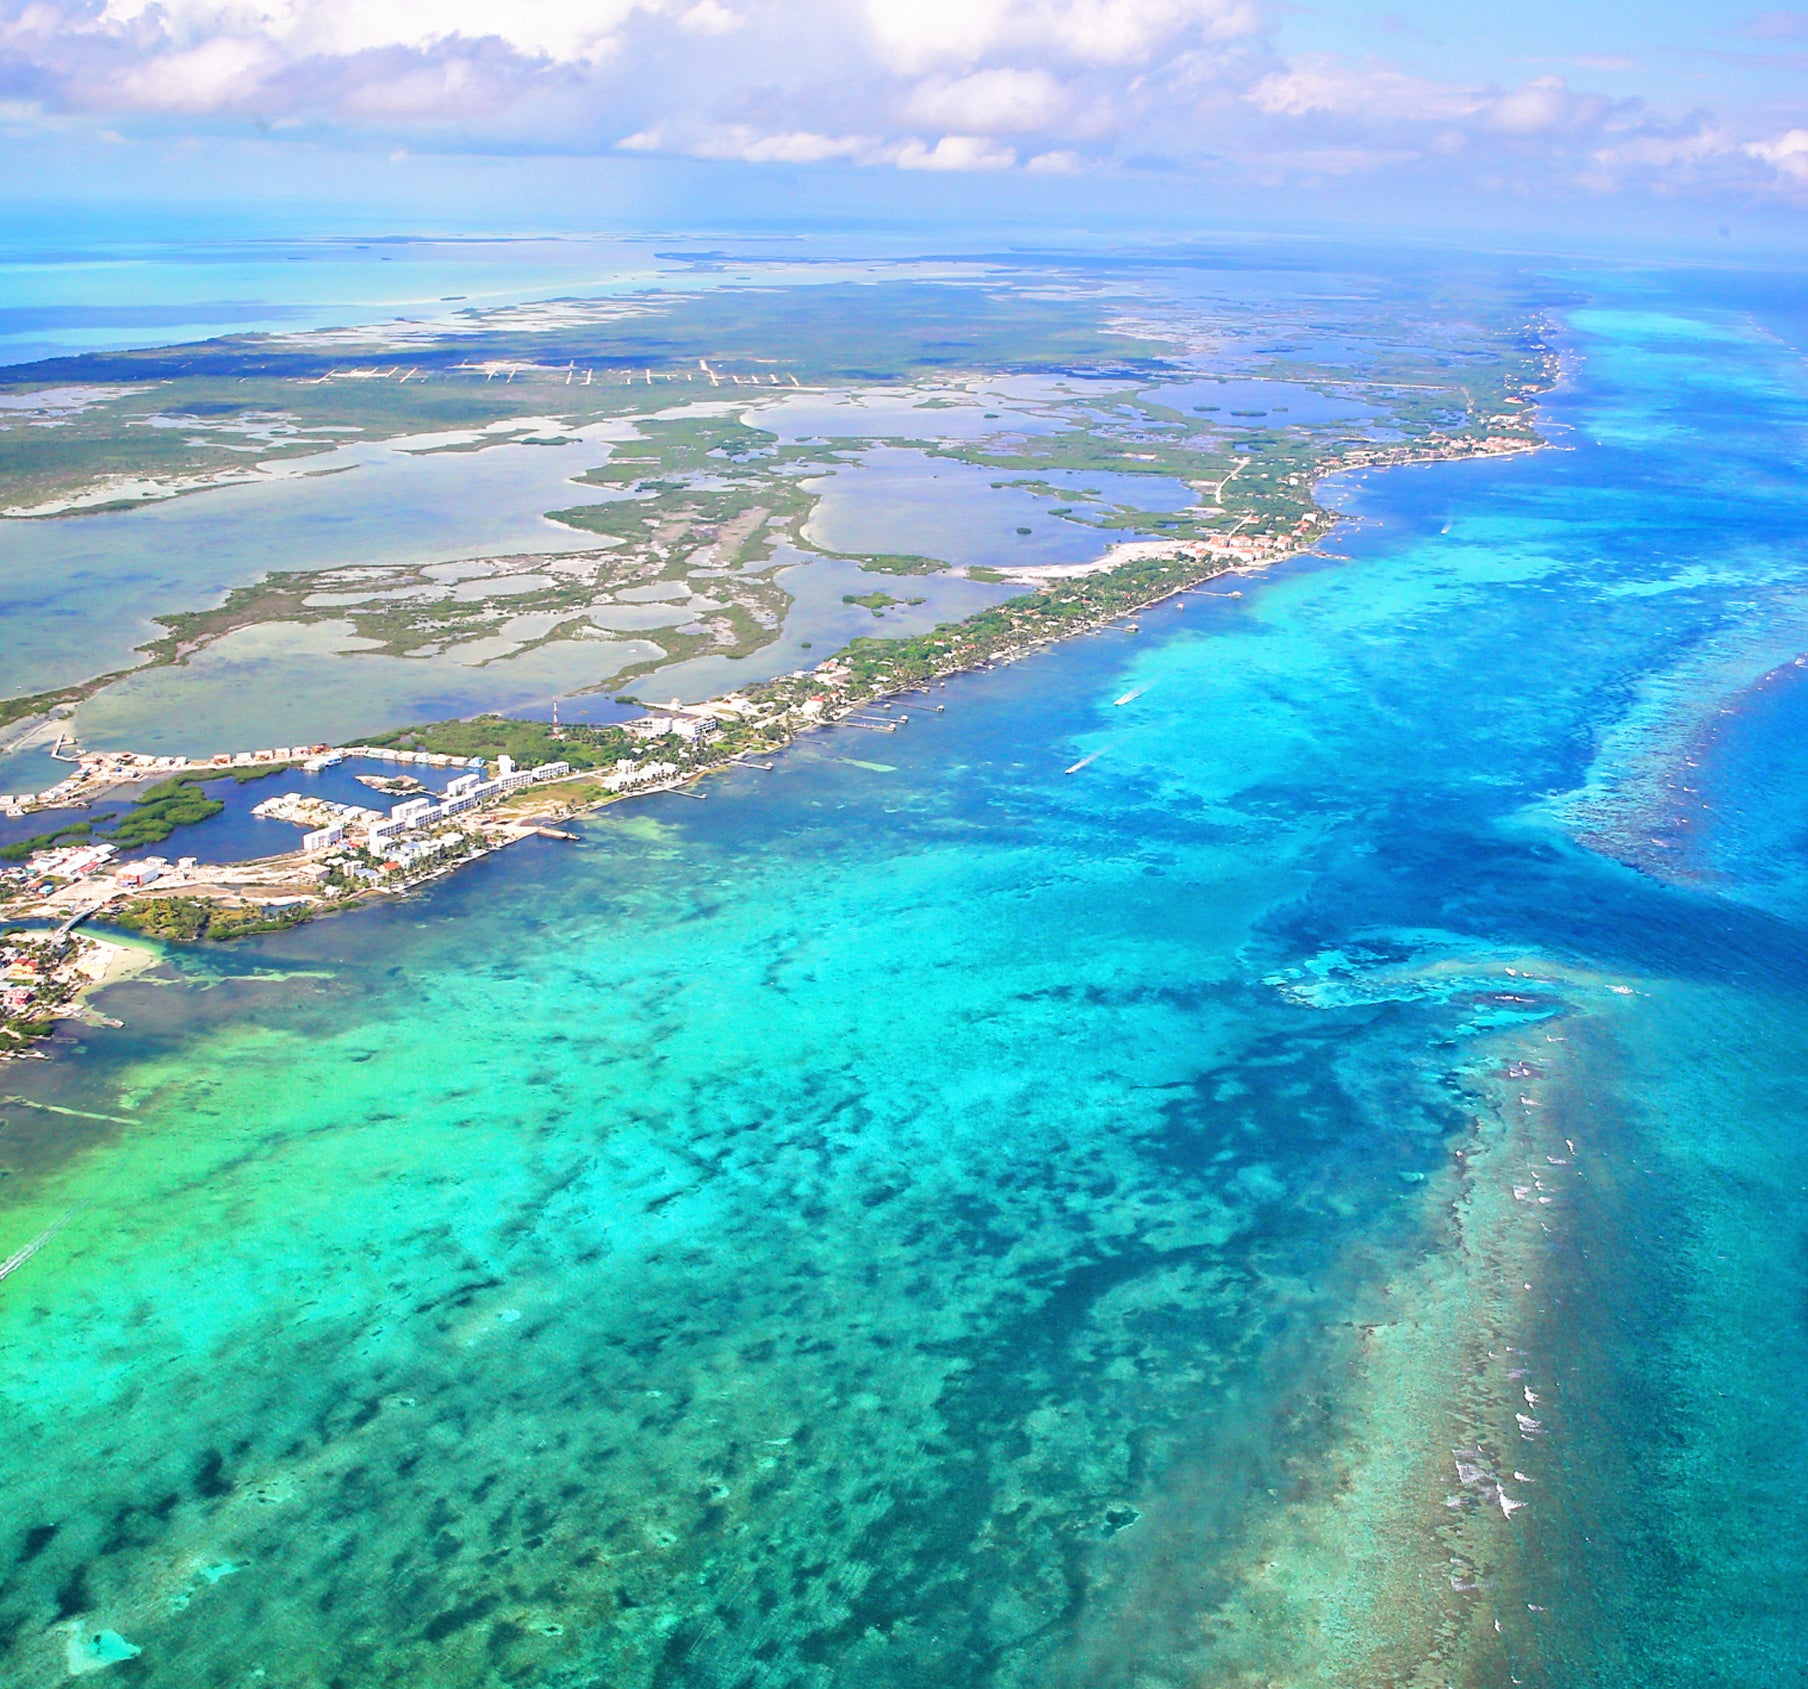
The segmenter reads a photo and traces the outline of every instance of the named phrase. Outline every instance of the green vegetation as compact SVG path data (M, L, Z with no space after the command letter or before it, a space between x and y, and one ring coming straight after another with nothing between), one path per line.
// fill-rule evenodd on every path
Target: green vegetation
M564 726L556 738L549 725L489 714L466 720L449 720L385 733L362 741L377 747L418 750L463 757L479 756L492 760L505 753L521 766L529 767L555 760L567 761L575 770L596 769L632 753L635 744L618 727L578 725Z
M134 932L161 939L188 942L202 938L211 921L217 905L206 899L168 896L134 904L110 917L113 924Z
M346 624L371 653L395 657L424 655L504 634L522 618L534 618L539 628L507 654L514 656L558 640L596 638L599 626L588 615L618 590L655 580L685 580L695 560L738 570L771 556L775 528L793 529L807 515L812 499L790 478L711 462L710 479L743 477L747 484L694 489L674 482L657 496L550 511L550 517L607 541L578 569L566 557L557 573L546 574L542 559L531 554L497 560L495 594L470 594L465 584L412 565L359 565L319 571L278 571L229 592L221 604L199 611L168 612L156 618L167 631L141 648L149 667L182 663L203 647L241 629L276 622ZM681 633L673 626L636 631L631 637L658 647L658 655L628 672L637 673L708 650L744 657L768 642L782 623L789 597L766 576L739 574L709 586L717 605L707 633ZM685 463L703 461L726 438L738 461L773 436L737 425L661 425L649 420L658 451ZM97 689L117 675L65 692L20 702L16 714L29 714Z
M949 567L946 561L922 556L906 554L839 554L829 553L826 555L846 555L849 560L858 562L864 572L901 576L942 573Z
M97 823L113 819L109 813L90 819L70 824L48 832L0 846L0 861L16 862L25 860L35 851L55 848L57 844L90 838Z
M113 924L147 936L177 942L196 942L203 938L221 942L236 938L286 930L311 919L316 907L303 903L270 909L253 905L235 909L201 898L167 896L141 901L110 917Z
M309 904L293 904L281 908L248 907L240 909L218 908L208 925L206 935L210 940L224 942L235 938L284 931L313 919L317 907Z
M481 660L500 664L557 641L595 642L598 690L697 656L748 657L773 643L791 606L773 563L785 543L821 553L803 538L824 475L854 464L871 443L854 436L791 443L760 425L760 405L807 386L888 388L933 411L957 406L932 385L1027 372L1040 378L1036 428L987 438L920 442L918 449L980 468L1046 502L1052 516L1112 534L1317 533L1328 520L1313 500L1314 481L1343 464L1382 462L1496 436L1531 438L1517 404L1549 378L1550 356L1520 301L1488 271L1388 278L1346 298L1279 299L1264 307L1257 341L1241 302L1219 312L1226 345L1242 341L1239 375L1286 379L1365 402L1371 415L1356 424L1295 424L1284 405L1178 410L1155 402L1156 391L1181 377L1152 301L1134 337L1108 326L1121 304L1055 285L1031 265L1022 277L736 288L461 313L442 337L412 329L407 346L348 351L342 339L301 335L228 337L201 345L91 355L8 371L13 392L82 386L81 406L55 400L54 426L0 427L0 509L106 492L108 476L160 477L170 492L219 472L242 478L257 462L413 433L463 434L423 450L460 451L561 439L600 421L633 419L633 432L578 481L617 495L547 513L594 543L553 562L531 555L491 558L460 578L433 562L274 572L209 608L161 614L162 635L141 648L147 664L177 664L236 630L280 622L345 624L374 657L431 657L487 641ZM1090 472L1175 478L1198 489L1194 508L1155 515L1082 487ZM652 582L687 583L686 618L611 636L609 624ZM0 723L77 701L120 677L115 674L0 704ZM929 575L966 560L901 553L851 558L877 575ZM1175 309L1175 343L1195 337L1203 305ZM619 644L631 639L648 653L622 668Z
M164 842L179 827L196 824L224 810L224 802L208 797L200 788L199 778L184 776L160 782L149 788L108 836L111 841L128 848Z
M577 478L580 484L620 486L657 480L663 487L684 488L685 482L668 478L702 474L735 476L755 467L823 464L826 456L821 447L781 446L776 434L731 417L649 417L638 422L636 437L614 447L607 463Z
M22 861L36 851L77 840L100 838L128 849L163 842L179 827L196 824L222 811L226 805L200 791L200 784L229 777L241 784L266 777L292 765L266 764L183 775L157 783L146 790L112 831L96 831L116 818L111 811L0 847L0 861Z
M34 852L85 841L104 841L126 849L162 843L180 827L197 824L223 811L225 804L208 796L199 788L205 783L228 778L242 785L288 769L293 764L279 763L227 768L172 777L148 788L110 831L106 825L115 821L118 812L108 811L0 847L0 862L26 861Z
M853 641L840 657L850 672L849 686L856 691L886 690L924 682L978 664L1030 642L1061 637L1077 628L1119 615L1230 567L1222 562L1206 564L1177 553L1174 557L1141 559L1100 575L1062 580L953 624L942 624L928 634L897 640L864 638Z
M35 715L48 715L60 706L71 706L77 704L130 671L118 670L80 683L39 693L0 699L0 728Z
M927 601L922 598L900 599L879 589L865 594L843 594L842 603L867 607L876 615L881 615L886 608L897 605L917 606Z
M0 1053L15 1052L27 1047L31 1041L45 1037L54 1030L54 1021L46 1016L30 1014L16 1016L0 1014Z
M68 1004L76 994L78 982L65 968L74 947L69 938L34 938L17 929L8 932L0 943L0 958L6 963L9 985L27 987L32 1000L19 1010L0 1009L0 1054L13 1054L54 1031L54 1011Z
M274 762L223 768L189 777L205 782L210 782L224 778L230 778L237 784L242 785L267 778L275 774L286 772L296 765L291 762Z
M57 427L0 430L0 508L29 508L72 495L103 495L114 481L193 482L207 476L243 477L252 463L326 452L345 441L489 428L530 414L556 417L562 430L690 399L748 400L780 384L897 381L924 370L1035 369L1077 361L1149 357L1165 348L1108 330L1094 301L1003 285L905 281L643 295L635 300L570 301L551 323L548 309L464 311L443 337L355 354L327 336L228 335L203 343L65 357L8 371L11 392L84 384L93 391L86 409L57 416ZM469 447L557 437L541 425L489 433ZM123 485L117 508L141 504ZM698 365L708 358L721 387Z

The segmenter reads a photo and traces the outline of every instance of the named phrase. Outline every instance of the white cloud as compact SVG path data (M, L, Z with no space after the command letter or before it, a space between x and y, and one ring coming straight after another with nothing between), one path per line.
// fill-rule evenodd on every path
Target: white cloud
M483 97L482 80L468 60L454 59L440 63L412 66L395 76L363 82L347 91L341 108L350 113L375 119L406 120L430 117L469 107Z
M814 164L835 160L862 162L874 155L875 143L871 138L855 136L836 137L801 130L766 135L744 127L738 127L702 139L686 150L693 156L758 163Z
M916 136L894 139L876 135L847 134L837 135L808 131L765 132L751 125L675 126L664 125L630 135L617 144L623 150L762 164L814 164L837 162L928 171L990 171L1010 169L1018 162L1015 150L975 135L947 134L932 143Z
M95 31L154 29L178 44L214 37L260 38L294 55L342 56L391 47L426 50L449 40L496 40L522 54L561 63L590 62L610 55L624 26L639 12L678 10L676 0L512 0L504 7L485 0L224 0L106 0Z
M745 21L744 17L715 0L700 0L680 14L677 20L680 28L697 35L722 35L739 28Z
M1749 141L1741 150L1745 155L1769 166L1784 183L1808 183L1808 128L1787 128L1778 136L1767 136L1759 141Z
M1045 70L997 67L956 79L933 78L916 86L905 105L909 117L930 126L996 134L1044 130L1059 119L1070 101L1065 87Z
M1254 34L1259 26L1258 12L1250 0L866 0L871 25L891 66L904 73L915 73L944 64L971 65L990 55L1029 53L1086 66L1142 65L1186 42L1201 39L1229 39Z
M1401 63L1282 51L1261 10L1275 0L511 0L23 0L0 0L0 114L37 130L72 121L180 130L200 118L255 123L263 133L354 131L381 148L622 150L774 165L1054 173L1143 165L1274 185L1366 175L1412 183L1508 184L1517 193L1605 192L1643 183L1660 192L1712 191L1808 200L1808 127L1698 112L1666 112L1547 76L1492 84L1441 81ZM1638 71L1634 61L1599 60L1620 79Z
M944 135L931 148L918 139L909 139L891 151L891 161L901 168L936 171L993 171L1010 169L1018 161L1014 149L1000 146L983 137L968 135Z
M253 96L281 65L281 57L266 43L241 37L218 36L189 49L162 53L121 75L114 88L128 107L169 112L202 113L240 105Z
M1560 77L1550 76L1535 80L1486 103L1486 126L1500 134L1533 135L1583 128L1599 121L1611 103L1597 95L1572 93Z
M1742 150L1748 155L1769 165L1781 176L1800 181L1808 181L1808 130L1794 128L1775 136L1747 144Z
M1262 78L1249 92L1250 101L1271 115L1300 118L1324 115L1375 123L1448 124L1473 119L1489 130L1506 135L1532 135L1579 128L1599 120L1611 103L1597 95L1572 92L1560 77L1544 76L1506 92L1441 84L1407 75L1389 66L1356 66L1322 55Z
M1472 115L1482 103L1475 94L1411 77L1389 67L1357 67L1327 56L1317 56L1262 78L1249 90L1249 101L1268 114L1297 119L1321 114L1362 119L1443 122Z
M1704 126L1691 132L1678 135L1643 134L1599 148L1593 155L1596 165L1618 175L1630 170L1669 170L1678 166L1702 164L1743 150L1755 157L1765 156L1762 150L1749 147L1740 150L1725 130L1710 126Z

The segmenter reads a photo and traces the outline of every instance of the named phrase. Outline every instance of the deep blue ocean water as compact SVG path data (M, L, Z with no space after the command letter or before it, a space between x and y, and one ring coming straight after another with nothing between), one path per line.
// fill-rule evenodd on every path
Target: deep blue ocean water
M0 1448L0 1654L11 1682L46 1685L132 1646L120 1682L405 1685L1442 1685L1700 1689L1802 1681L1808 1335L1804 710L1808 385L1800 357L1729 282L1571 275L1548 450L1509 461L1384 472L1344 485L1334 553L1191 594L1112 634L941 687L899 734L819 733L761 772L602 814L575 846L530 842L405 903L226 952L188 953L100 1000L122 1022L6 1078L0 1256L39 1245L0 1285L0 1382L14 1434Z

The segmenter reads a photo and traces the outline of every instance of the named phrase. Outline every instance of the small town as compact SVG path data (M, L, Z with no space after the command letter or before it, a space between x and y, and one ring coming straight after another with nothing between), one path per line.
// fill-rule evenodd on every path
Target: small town
M1091 563L1023 568L1006 577L1036 590L928 634L899 639L862 638L814 666L688 706L678 700L626 722L597 727L488 718L437 723L346 746L317 743L220 752L197 758L116 751L84 752L60 739L54 754L75 766L67 778L37 793L0 795L0 813L12 817L84 807L154 781L139 803L191 799L193 810L163 811L176 825L197 824L223 806L203 795L207 780L265 778L370 761L388 773L357 776L371 790L400 797L385 810L284 789L254 805L253 816L292 824L300 833L295 850L221 865L185 853L131 855L84 822L0 849L0 915L33 925L28 973L0 1008L0 1059L23 1051L60 1016L77 1013L85 986L106 982L134 953L78 929L89 921L163 942L223 941L274 932L413 888L527 837L574 839L556 823L624 798L691 789L705 775L759 762L804 733L835 727L894 733L910 721L892 702L957 673L1013 662L1056 641L1107 629L1135 633L1133 615L1228 571L1256 569L1297 554L1323 537L1324 523L1303 522L1283 533L1237 533L1186 542L1122 542ZM416 771L450 775L439 793L425 792ZM1525 448L1503 439L1468 449L1489 454Z

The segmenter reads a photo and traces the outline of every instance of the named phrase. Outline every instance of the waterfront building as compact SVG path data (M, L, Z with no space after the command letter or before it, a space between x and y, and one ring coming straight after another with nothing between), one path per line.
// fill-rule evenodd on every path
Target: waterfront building
M612 773L603 777L602 785L608 790L617 792L669 778L679 772L678 764L665 762L635 763L625 759L617 762Z
M496 783L480 781L463 788L457 796L450 796L439 805L437 813L444 818L471 810L500 795L500 790Z
M702 743L720 733L720 726L711 716L685 711L671 711L648 715L623 725L622 732L635 739L652 739L670 734L691 743Z

